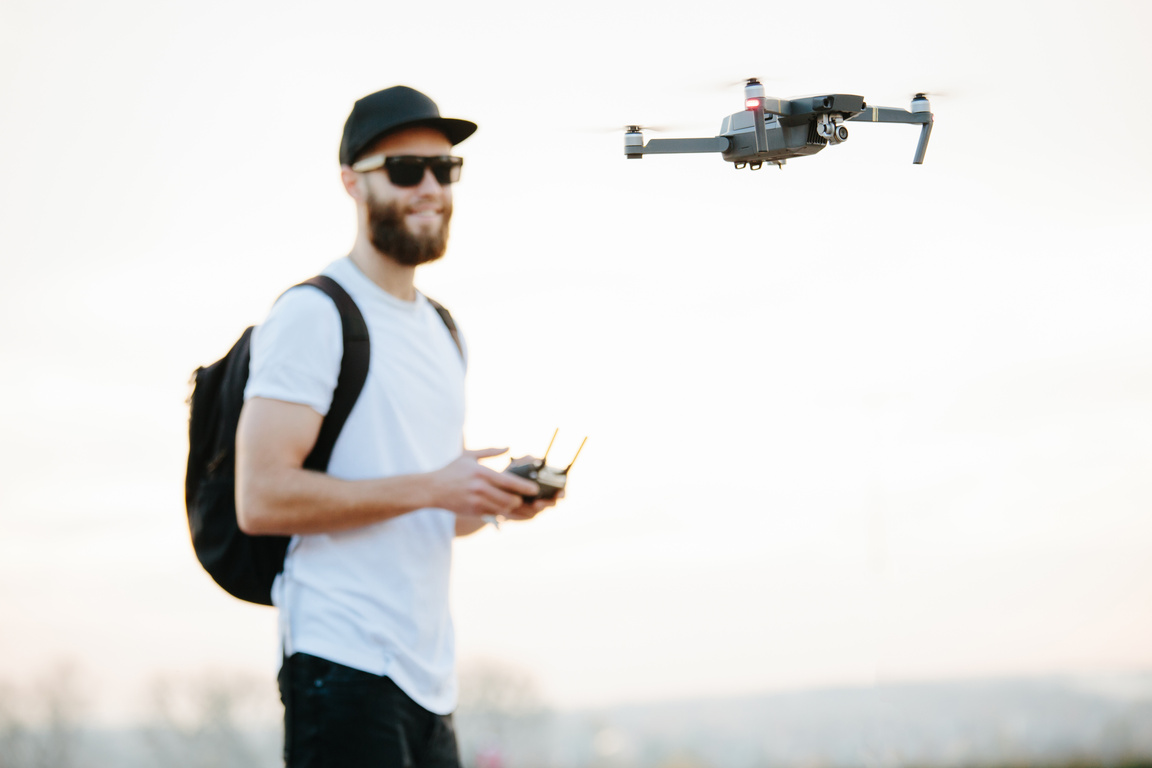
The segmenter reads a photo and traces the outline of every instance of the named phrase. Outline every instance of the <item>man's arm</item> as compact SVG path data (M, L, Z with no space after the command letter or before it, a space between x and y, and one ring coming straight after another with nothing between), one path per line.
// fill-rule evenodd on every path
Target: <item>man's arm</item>
M236 492L238 525L249 535L285 535L337 531L366 525L426 507L444 508L466 518L478 519L484 515L510 515L524 506L520 495L532 495L538 491L536 484L513 475L498 473L479 464L478 459L503 454L501 448L466 452L446 466L433 472L376 479L348 481L303 468L303 463L315 443L323 418L309 406L258 397L246 401L238 425L236 455Z

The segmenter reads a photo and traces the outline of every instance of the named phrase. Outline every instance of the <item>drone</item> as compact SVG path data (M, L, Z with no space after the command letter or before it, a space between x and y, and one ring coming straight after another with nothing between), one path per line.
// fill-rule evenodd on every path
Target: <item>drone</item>
M868 106L861 95L835 94L801 97L790 100L766 97L763 85L757 78L749 78L745 85L745 109L724 118L719 134L712 138L652 139L645 145L642 126L630 125L625 128L625 154L628 159L641 159L648 154L705 153L718 152L737 169L759 170L765 162L782 168L788 159L816 154L827 146L844 143L849 135L844 123L852 121L919 124L921 129L913 163L922 164L933 124L929 100L923 92L913 96L910 109Z

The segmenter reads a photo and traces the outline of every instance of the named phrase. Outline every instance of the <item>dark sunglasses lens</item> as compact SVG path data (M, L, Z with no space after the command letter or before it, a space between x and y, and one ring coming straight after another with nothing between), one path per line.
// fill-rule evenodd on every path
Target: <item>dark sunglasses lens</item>
M409 157L394 157L387 159L385 166L391 183L400 187L410 187L418 185L423 179L425 164L421 158Z
M419 185L424 177L425 168L430 168L437 182L443 186L459 181L463 159L454 157L429 157L397 156L386 159L385 166L391 183L399 187L410 187Z
M446 185L459 181L462 164L462 159L458 158L436 158L429 161L429 165L433 172L434 176L440 185Z

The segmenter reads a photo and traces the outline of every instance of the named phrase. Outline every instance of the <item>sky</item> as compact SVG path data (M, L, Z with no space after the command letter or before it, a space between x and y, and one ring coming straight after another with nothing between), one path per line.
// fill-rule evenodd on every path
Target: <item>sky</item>
M722 13L697 4L548 6L513 3L203 2L4 2L0 7L0 399L0 684L28 685L62 663L79 669L95 717L138 718L145 689L158 677L236 674L271 680L279 661L273 611L232 600L199 568L190 545L182 503L189 378L262 318L279 292L348 252L354 232L353 208L339 184L336 156L343 121L356 98L398 82L426 91L447 115L476 120L481 130L458 149L466 159L447 258L420 270L417 286L451 308L470 344L467 445L539 454L559 427L553 458L564 464L587 434L564 504L533 521L457 542L452 593L462 665L499 663L533 678L544 700L559 708L824 686L1007 675L1118 674L1152 669L1152 359L1152 250L1147 239L1152 152L1142 139L1151 114L1148 2L825 2L800 15L790 6L738 1ZM775 169L737 171L714 155L623 157L624 124L661 126L647 137L710 136L742 105L741 81L758 75L771 96L855 92L872 104L905 107L914 92L929 91L936 122L924 165L911 165L917 127L852 123L848 142Z

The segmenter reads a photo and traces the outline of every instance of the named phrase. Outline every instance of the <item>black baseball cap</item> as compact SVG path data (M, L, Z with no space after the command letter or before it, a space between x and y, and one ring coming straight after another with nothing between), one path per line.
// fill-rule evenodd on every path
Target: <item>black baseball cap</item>
M436 103L424 94L406 86L395 86L371 94L356 101L352 110L346 121L339 151L340 165L350 165L370 146L384 135L405 128L424 126L435 128L444 134L453 145L458 144L473 134L478 127L475 123L465 120L441 117Z

